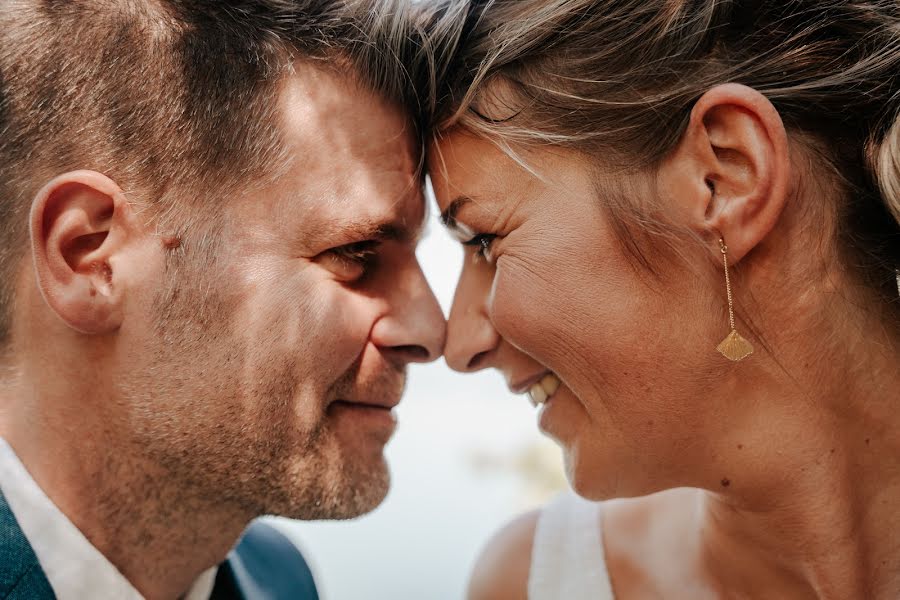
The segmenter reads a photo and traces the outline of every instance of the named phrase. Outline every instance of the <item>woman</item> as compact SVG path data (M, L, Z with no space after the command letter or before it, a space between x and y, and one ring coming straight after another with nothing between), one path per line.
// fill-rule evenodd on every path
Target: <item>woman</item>
M436 112L429 168L444 221L466 246L466 259L449 322L446 361L461 372L498 368L514 392L527 393L538 408L539 427L564 447L568 476L577 493L602 505L568 498L514 522L497 535L475 567L471 598L819 598L900 598L900 303L896 268L900 265L900 7L894 0L769 0L754 2L718 0L498 0L471 6Z

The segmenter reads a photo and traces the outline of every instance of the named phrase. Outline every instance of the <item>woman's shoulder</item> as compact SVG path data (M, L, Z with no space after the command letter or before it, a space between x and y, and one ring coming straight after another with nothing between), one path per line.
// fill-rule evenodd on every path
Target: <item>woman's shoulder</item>
M536 543L544 548L551 562L556 557L563 564L543 566L561 577L591 579L590 586L608 588L614 583L618 597L641 597L669 587L673 579L680 579L680 561L673 561L673 540L683 539L698 497L696 490L677 489L639 498L615 500L597 503L584 500L570 494L563 495L543 508L526 513L509 522L490 539L475 564L470 581L468 600L527 600ZM563 559L568 549L578 556L577 565Z
M570 492L562 494L539 510L529 512L511 521L491 538L474 567L469 590L469 600L493 599L500 600L519 600L528 598L530 591L540 597L556 597L555 590L578 572L579 567L605 575L598 517L601 504L582 499Z
M689 582L699 583L692 571L693 558L691 533L697 529L694 520L701 495L698 490L679 488L643 497L605 502L602 533L607 568L615 585L617 597L666 597L672 589L680 589Z
M469 600L527 600L527 590L535 532L541 511L533 510L514 519L501 528L489 541L476 561L469 584L468 596Z

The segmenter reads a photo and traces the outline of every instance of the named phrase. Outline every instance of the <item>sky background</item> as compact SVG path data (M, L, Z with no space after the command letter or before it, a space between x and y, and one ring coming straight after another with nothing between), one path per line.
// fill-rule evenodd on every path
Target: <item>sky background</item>
M373 513L349 522L302 522L279 519L277 523L304 551L314 570L322 600L456 600L464 598L469 573L480 550L494 531L511 518L547 500L564 484L561 455L555 445L537 432L536 412L525 397L509 394L500 375L492 371L463 376L450 370L442 359L433 364L411 366L406 395L397 410L400 425L386 452L392 475L392 488L385 502ZM462 259L461 247L441 228L433 209L427 232L418 250L419 259L446 315L449 310Z

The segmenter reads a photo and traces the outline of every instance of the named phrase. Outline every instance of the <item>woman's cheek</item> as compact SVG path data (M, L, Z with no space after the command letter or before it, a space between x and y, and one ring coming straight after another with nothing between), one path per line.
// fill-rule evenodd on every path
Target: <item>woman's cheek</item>
M532 352L536 340L541 334L540 330L548 321L549 313L542 307L546 305L546 299L539 296L547 295L549 288L546 282L536 280L527 269L522 269L522 263L508 257L503 257L498 261L489 301L489 317L500 335L516 346L527 352Z

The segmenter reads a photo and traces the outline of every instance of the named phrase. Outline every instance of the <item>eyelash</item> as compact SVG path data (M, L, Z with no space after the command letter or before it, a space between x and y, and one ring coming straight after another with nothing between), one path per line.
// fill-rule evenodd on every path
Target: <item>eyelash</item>
M465 246L476 248L475 253L476 257L489 261L490 261L489 253L491 244L497 237L495 234L479 234L462 244Z
M377 250L378 242L371 240L369 241L357 242L332 249L330 252L339 259L347 261L363 267L366 271L374 266Z

